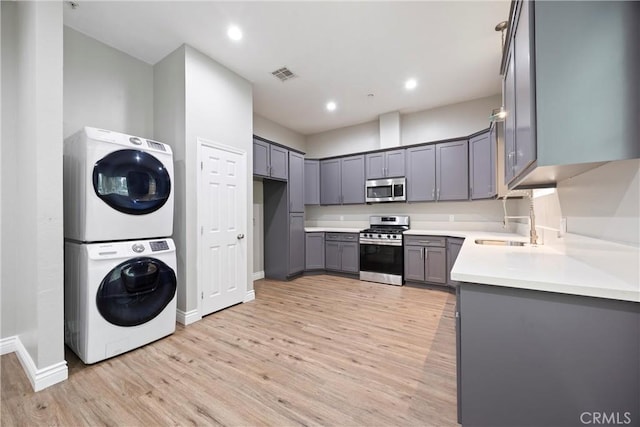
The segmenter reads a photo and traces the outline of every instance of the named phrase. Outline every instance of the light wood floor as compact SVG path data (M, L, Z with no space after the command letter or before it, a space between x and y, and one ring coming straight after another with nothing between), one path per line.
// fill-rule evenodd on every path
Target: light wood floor
M215 313L188 327L178 326L175 334L139 349L94 365L86 366L68 350L69 380L34 394L15 354L1 357L1 425L60 425L69 426L92 425L142 426L171 425L287 426L293 425L366 426L456 426L456 399L454 295L440 290L390 286L328 276L311 276L284 283L264 280L255 282L256 300Z

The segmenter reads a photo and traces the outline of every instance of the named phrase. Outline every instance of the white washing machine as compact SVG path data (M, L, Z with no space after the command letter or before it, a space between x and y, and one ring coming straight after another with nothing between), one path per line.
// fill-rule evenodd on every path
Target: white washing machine
M173 229L173 155L169 145L143 138L95 128L86 127L64 141L64 238L84 242L93 242L140 239L171 236Z
M69 241L65 241L65 343L88 365L134 349L171 334L175 331L176 315L176 256L174 242L170 239L153 239L136 241L85 244Z

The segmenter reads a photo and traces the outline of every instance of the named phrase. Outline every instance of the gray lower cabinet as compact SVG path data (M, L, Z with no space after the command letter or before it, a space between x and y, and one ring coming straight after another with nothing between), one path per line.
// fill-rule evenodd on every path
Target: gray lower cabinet
M469 187L468 176L468 144L467 139L445 143L433 144L409 148L406 150L407 158L407 202L429 201L466 200L470 197L468 191Z
M323 232L310 232L305 234L305 270L325 270L325 238Z
M453 238L449 237L447 240L447 284L452 287L457 287L460 283L451 279L451 271L459 254L461 248L464 241L464 238Z
M289 177L288 181L289 201L289 212L304 212L305 203L304 202L304 155L291 151L289 153Z
M286 148L255 138L253 139L253 174L263 177L282 180L288 180L289 151Z
M359 155L334 159L324 160L320 161L320 204L325 205L348 204L364 204L365 200L365 184L364 155Z
M305 240L304 223L304 213L291 213L289 217L289 275L293 275L301 272L305 270L305 248L306 244Z
M263 183L264 205L264 265L265 277L269 279L285 280L303 271L305 267L305 258L304 253L305 245L304 222L304 213L289 213L288 183L284 181L265 179Z
M325 270L332 271L350 273L359 273L359 246L357 233L325 233Z
M638 425L640 418L640 307L637 303L479 284L462 283L458 289L457 332L459 422L464 426L576 426L592 424L623 425ZM610 421L596 422L605 416Z
M320 205L320 164L318 160L304 160L304 205Z
M447 271L446 238L438 236L405 236L404 253L404 277L406 281L421 282L437 284L447 284L447 280L448 276Z
M497 130L495 123L491 130L475 136L469 140L469 193L472 200L493 198L497 195L496 186L496 168Z

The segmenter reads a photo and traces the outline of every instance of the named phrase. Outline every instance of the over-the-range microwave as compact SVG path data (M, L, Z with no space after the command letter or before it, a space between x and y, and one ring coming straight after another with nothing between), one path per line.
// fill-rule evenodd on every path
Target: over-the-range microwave
M376 202L383 202L406 201L406 193L405 189L406 185L406 178L402 177L403 178L395 178L368 180L366 181L365 200L367 203Z

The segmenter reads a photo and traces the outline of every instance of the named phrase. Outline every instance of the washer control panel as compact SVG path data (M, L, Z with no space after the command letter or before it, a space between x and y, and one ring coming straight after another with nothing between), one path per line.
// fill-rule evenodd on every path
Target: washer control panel
M154 241L150 242L150 247L152 252L162 251L164 250L168 250L169 248L167 241L163 240L161 241Z

